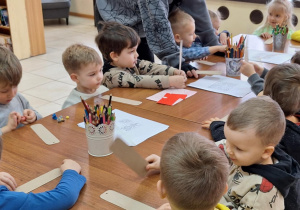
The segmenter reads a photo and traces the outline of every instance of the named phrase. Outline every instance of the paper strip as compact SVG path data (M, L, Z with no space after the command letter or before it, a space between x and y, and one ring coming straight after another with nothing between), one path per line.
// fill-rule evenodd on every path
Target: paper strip
M197 60L196 62L198 63L207 65L212 66L216 64L216 63L204 60Z
M196 70L197 75L198 74L213 75L220 75L223 73L220 71L206 71Z
M264 41L264 44L272 44L273 42L273 37L270 38Z
M145 177L147 173L146 169L146 165L149 163L143 158L131 147L130 147L126 144L120 139L116 139L110 148L117 157L122 161L135 172L141 177Z
M117 192L112 190L109 190L100 195L101 198L107 201L124 209L129 210L155 210L155 209L145 204L135 200Z
M30 126L35 133L48 145L50 145L55 144L60 142L50 131L41 124L35 124Z
M49 182L62 175L60 168L56 168L28 182L16 188L15 192L21 192L28 193Z
M131 105L139 105L143 102L139 101L133 100L119 97L113 96L112 97L112 101L117 102L123 103ZM100 98L104 99L109 100L109 95L105 95Z

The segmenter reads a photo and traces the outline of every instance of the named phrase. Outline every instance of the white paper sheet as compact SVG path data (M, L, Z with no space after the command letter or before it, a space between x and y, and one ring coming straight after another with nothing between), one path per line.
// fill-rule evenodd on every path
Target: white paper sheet
M169 126L164 124L130 114L114 108L113 112L114 112L116 117L115 128L115 137L119 137L129 146L135 146L139 144L149 138L167 129ZM78 123L79 128L80 127L85 128L85 126L84 122Z
M193 91L185 89L166 89L164 90L159 92L153 95L148 97L147 99L150 100L156 101L156 102L163 98L166 93L175 94L185 94L187 95L186 99L187 98L197 93L196 91ZM174 105L180 102L181 101L183 100L181 99L180 99L173 104Z
M206 76L200 79L195 82L189 84L188 86L213 92L225 94L237 97L243 97L249 93L251 92L251 90L250 86L247 82L219 75L216 75L212 76Z
M283 53L271 52L255 50L249 49L248 51L249 61L255 61L268 63L277 64L281 64L290 60L293 55L291 54Z

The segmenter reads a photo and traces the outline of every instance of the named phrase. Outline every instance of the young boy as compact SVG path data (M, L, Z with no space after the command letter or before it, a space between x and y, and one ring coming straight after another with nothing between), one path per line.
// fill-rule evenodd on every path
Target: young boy
M153 63L145 60L138 60L137 48L140 41L140 39L136 32L131 28L115 22L104 22L100 31L95 40L103 56L105 61L103 69L104 74L103 85L109 88L119 87L142 88L153 88L160 89L172 87L177 88L184 88L187 79L184 71L176 69L172 67Z
M64 103L62 109L66 108L81 101L80 95L84 100L89 98L100 94L109 90L101 84L103 78L102 65L103 67L102 61L100 57L96 51L92 48L85 46L81 44L74 44L67 48L64 52L62 56L63 65L69 74L72 80L77 83L77 87L73 89L68 97Z
M175 41L179 46L182 39L183 45L182 54L184 59L189 61L191 60L195 60L203 58L211 54L213 54L217 52L225 52L227 45L222 45L207 47L203 46L200 39L195 34L195 22L193 18L188 14L178 9L177 9L169 15L169 19L173 33Z
M8 49L0 45L0 136L5 133L9 132L15 129L34 122L42 117L38 112L31 107L29 103L21 94L17 93L17 88L22 76L22 67L17 57Z
M231 112L223 129L226 139L217 142L220 148L224 149L227 155L232 162L232 165L228 181L229 189L227 193L221 201L221 203L225 204L229 207L251 209L295 209L297 205L299 194L296 187L299 186L300 172L300 168L297 162L277 146L284 133L286 121L285 122L284 114L278 104L270 98L266 96L261 96L251 99L241 104Z
M251 86L252 91L257 95L260 94L261 96L263 89L264 83L264 79L269 70L255 63L250 63L243 61L241 66L240 71L241 73L248 77L248 82ZM291 59L291 63L293 63L300 64L300 51L297 51L293 56Z
M161 180L158 181L157 188L160 195L163 198L167 197L170 205L165 204L158 209L168 209L178 210L193 209L210 210L219 209L230 210L225 206L218 203L222 196L227 190L226 182L228 177L228 172L229 166L228 161L225 156L213 142L198 134L191 132L186 133L179 133L169 139L164 146L160 157L153 154L147 157L146 159L149 163L146 167L147 170L160 169L160 176Z
M214 11L208 10L212 24L213 28L215 29L215 33L219 38L219 42L224 45L228 44L227 43L227 38L230 37L230 33L226 30L224 30L220 33L219 34L219 30L221 22L221 17L219 12L218 11Z
M86 181L85 177L79 174L81 170L81 166L76 162L66 158L60 168L63 174L59 184L57 185L55 189L45 192L35 194L31 193L27 194L22 192L14 192L17 186L15 179L8 173L4 172L0 172L0 209L50 209L68 209L72 207L78 198L80 192ZM2 140L0 136L0 158L1 160L2 146Z

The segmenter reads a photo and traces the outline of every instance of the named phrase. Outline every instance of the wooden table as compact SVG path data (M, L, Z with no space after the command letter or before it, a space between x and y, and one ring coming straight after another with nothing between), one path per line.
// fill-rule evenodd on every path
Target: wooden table
M72 209L107 209L112 210L120 208L100 198L99 195L108 190L114 190L134 199L156 208L168 201L160 199L156 190L156 183L160 177L157 174L147 178L140 178L117 158L113 154L106 157L94 157L89 155L87 151L87 143L84 129L78 127L77 124L83 121L82 117L84 112L82 103L80 103L56 113L59 116L69 116L71 118L62 123L58 123L49 116L42 119L36 122L42 124L60 140L60 143L49 146L44 143L33 131L28 125L16 130L3 135L3 148L2 159L0 165L0 170L7 172L14 176L19 186L61 165L63 159L69 158L78 162L82 167L82 174L87 178L87 182L81 192L78 200ZM255 95L249 94L243 98L239 98L210 92L192 88L186 88L197 91L197 94L186 100L172 107L160 105L145 99L161 90L116 88L107 92L117 96L142 101L143 103L138 106L134 106L113 102L113 108L118 109L142 117L165 124L169 125L168 129L148 139L135 147L134 148L141 156L145 157L153 153L160 155L161 150L166 140L177 133L191 131L197 132L209 138L210 134L208 130L202 129L199 123L204 120L214 116L222 117L226 115L240 103ZM202 65L201 69L210 69L212 70L225 67L221 57L211 56L208 61L218 62L216 66L211 67ZM60 178L58 178L33 191L35 193L53 189L59 181ZM87 103L92 104L94 99L90 99ZM196 79L189 79L190 83Z
M141 101L143 103L136 107L163 114L190 121L199 123L212 117L217 117L221 118L227 115L239 104L255 96L252 92L241 98L231 96L207 91L190 87L185 89L196 91L198 92L189 98L173 106L162 105L147 99L146 98L160 92L161 90L152 89L130 88L114 88L104 94L111 94L115 96ZM213 56L209 56L208 61L216 63L214 66L210 66L193 62L192 64L202 70L222 71L225 77L225 58L223 57L211 55ZM261 38L254 35L247 35L249 52L250 50L272 51L272 44L268 45L264 44L264 39ZM285 49L283 52L288 52L293 54L297 48L291 48L290 44L297 46L297 42L293 41L287 41ZM258 63L268 69L272 68L275 64L262 63ZM194 78L189 78L187 84L197 80ZM234 43L239 40L240 34L233 39ZM239 79L247 81L247 77L241 75ZM203 78L205 75L201 75Z
M81 103L58 112L56 116L69 116L71 118L60 124L49 116L35 122L42 124L60 140L60 143L49 146L44 143L33 131L29 125L8 133L3 136L3 148L2 159L0 165L0 170L7 172L14 176L19 186L61 165L63 159L68 158L75 160L82 166L82 174L87 178L87 182L80 194L79 199L72 209L107 209L111 210L120 208L100 198L99 195L108 190L114 190L155 208L168 201L161 199L156 191L156 183L159 179L159 175L154 175L147 178L140 178L116 157L113 154L106 157L94 157L89 155L87 151L87 143L84 129L77 126L78 123L83 121L83 106ZM146 140L134 148L139 154L145 157L153 153L160 155L161 150L166 140L177 133L187 131L194 131L209 137L210 135L207 130L203 130L199 124L149 111L132 106L118 103L113 103L113 108L122 110L129 113L165 124L169 125L168 129ZM53 189L59 181L60 177L33 191L34 192L40 192ZM88 100L89 104L92 104L92 100Z

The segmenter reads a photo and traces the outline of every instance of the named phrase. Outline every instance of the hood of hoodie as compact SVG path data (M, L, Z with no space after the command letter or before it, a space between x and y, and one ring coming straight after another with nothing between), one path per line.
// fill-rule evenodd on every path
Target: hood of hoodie
M300 167L298 163L289 155L282 150L280 148L276 147L272 157L278 160L279 162L275 164L264 165L256 164L249 166L242 166L243 170L250 173L257 174L265 178L275 186L280 191L283 196L283 197L287 197L288 194L291 187L292 186L297 183L300 178Z

